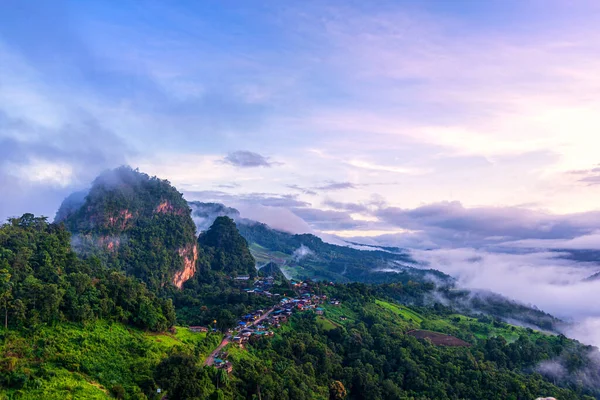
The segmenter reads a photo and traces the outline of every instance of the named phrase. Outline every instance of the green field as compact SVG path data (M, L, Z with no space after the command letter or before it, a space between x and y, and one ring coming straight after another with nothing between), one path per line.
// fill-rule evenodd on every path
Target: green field
M317 316L316 320L318 325L324 330L327 331L333 330L340 326L340 324L338 324L328 319L323 316Z
M251 243L249 246L251 253L255 259L258 264L266 263L271 261L281 264L287 261L291 258L290 255L280 252L270 250L256 243Z
M389 310L402 317L407 320L420 324L424 319L417 313L404 306L383 301L379 300L376 300L376 304Z
M458 314L454 314L446 316L442 316L434 314L422 315L405 306L380 300L375 301L377 306L400 317L402 321L406 321L413 324L413 328L418 328L447 334L455 336L473 343L478 340L496 337L502 337L509 343L516 341L520 335L526 335L532 337L541 337L547 335L543 332L528 330L525 328L504 323L485 322L481 322L474 318Z

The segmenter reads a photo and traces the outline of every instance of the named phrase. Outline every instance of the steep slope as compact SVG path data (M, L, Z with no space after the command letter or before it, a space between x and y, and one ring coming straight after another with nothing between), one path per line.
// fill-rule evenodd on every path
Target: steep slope
M149 176L129 167L121 167L103 173L96 179L81 205L77 208L77 201L81 199L81 195L74 195L67 198L57 213L56 222L62 222L75 235L74 242L81 253L99 255L109 265L123 270L143 280L152 288L162 287L169 281L179 287L195 273L198 254L195 239L195 226L191 218L188 205L181 195L168 181Z
M208 260L208 265L212 271L222 272L228 275L234 276L241 275L256 276L255 260L249 250L247 242L240 234L236 225L232 219L225 216L221 216L216 218L211 227L200 235L198 239L198 243L202 249L207 254Z

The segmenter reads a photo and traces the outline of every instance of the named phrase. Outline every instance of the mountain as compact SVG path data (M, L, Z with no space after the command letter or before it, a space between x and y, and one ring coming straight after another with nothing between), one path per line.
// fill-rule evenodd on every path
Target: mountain
M234 222L231 218L225 216L221 216L216 218L209 229L201 233L198 239L198 243L207 255L208 261L208 265L211 271L222 272L230 276L245 275L252 277L256 276L255 261L248 247L246 240L240 234Z
M585 281L593 281L600 280L600 271L586 278L585 277Z
M149 176L129 167L121 167L103 173L95 179L88 193L84 197L81 192L70 196L62 203L55 219L56 223L62 223L74 236L73 240L76 247L82 254L97 255L109 265L127 272L141 279L153 288L161 287L170 282L179 287L195 273L198 256L195 233L195 226L190 213L190 208L182 196L168 181Z
M313 234L293 234L275 230L262 223L239 223L239 231L251 244L251 249L258 262L276 262L288 276L300 279L307 278L337 282L347 282L356 281L368 283L381 283L393 281L425 280L452 281L450 277L436 270L416 268L418 264L406 253L394 253L381 250L361 250L346 246L342 246L328 243Z
M235 220L240 233L250 245L250 250L259 265L271 262L275 263L289 277L300 279L306 278L339 282L347 282L356 281L372 283L380 283L393 281L426 280L435 280L439 282L449 282L453 279L437 270L419 268L416 262L405 252L397 248L361 250L351 247L353 243L343 246L328 243L313 234L293 234L273 229L265 224L243 218L237 210L218 203L204 203L195 201L189 203L193 211L191 216L198 216L199 222L195 219L197 226L207 226L219 216L225 215Z
M272 277L276 279L277 280L285 280L285 276L277 264L273 262L269 262L269 263L261 267L258 271L258 276L263 277Z

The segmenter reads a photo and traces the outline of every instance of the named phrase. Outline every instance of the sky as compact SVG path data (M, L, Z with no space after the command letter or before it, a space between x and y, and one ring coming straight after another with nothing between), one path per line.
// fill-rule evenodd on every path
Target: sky
M555 249L600 250L600 158L597 153L600 146L600 3L591 0L319 1L52 1L0 0L0 220L28 212L53 217L64 196L86 187L103 170L127 164L171 181L190 200L218 201L240 208L243 214L287 230L357 238L370 243L403 246L462 279L465 284L496 290L560 313L599 317L600 309L588 314L574 306L564 310L556 305L575 303L574 293L598 293L593 283L580 290L581 278L595 270L595 265L556 257ZM498 278L518 272L525 282L542 285L535 292ZM559 300L542 296L569 287Z

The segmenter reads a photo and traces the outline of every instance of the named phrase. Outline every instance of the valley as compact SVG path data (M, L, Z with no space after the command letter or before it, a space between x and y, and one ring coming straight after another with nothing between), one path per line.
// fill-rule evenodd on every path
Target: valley
M600 398L595 382L600 376L594 362L597 350L556 332L562 322L548 314L493 293L461 289L449 275L418 265L400 249L360 249L326 243L312 234L295 235L247 220L234 220L226 215L201 214L207 229L196 234L188 205L169 183L124 167L101 175L81 204L62 207L56 224L29 213L0 226L0 303L7 325L0 333L0 398L233 399L384 399L525 399L551 396L567 400ZM196 203L195 208L236 215L234 208ZM399 272L381 272L382 266L394 264ZM565 370L559 383L552 373L557 367Z

